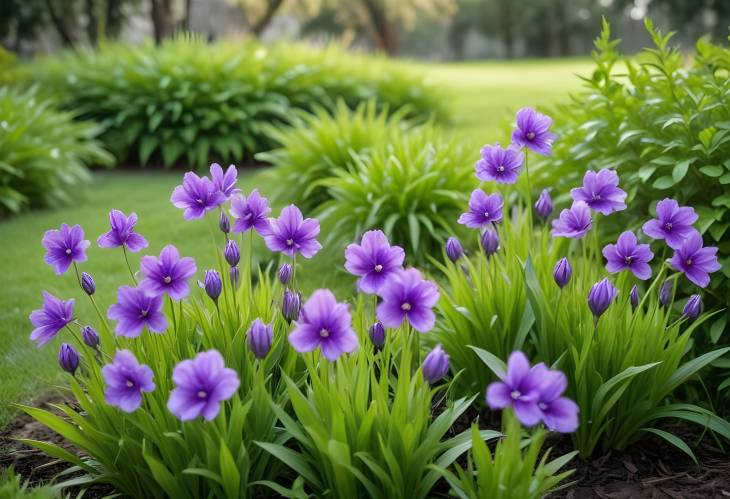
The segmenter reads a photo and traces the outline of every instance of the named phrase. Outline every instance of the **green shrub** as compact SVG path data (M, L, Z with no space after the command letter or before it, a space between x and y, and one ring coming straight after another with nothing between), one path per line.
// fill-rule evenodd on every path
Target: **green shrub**
M92 124L75 122L71 114L55 110L53 101L40 96L35 88L22 91L7 87L0 88L0 216L18 212L29 207L53 206L69 202L72 198L72 189L89 178L87 164L111 164L112 158L94 139L98 128Z
M54 489L48 486L41 486L31 487L28 482L23 481L20 476L15 473L12 467L2 471L0 474L0 498L5 499L53 499L61 496Z
M196 38L178 38L164 42L159 48L149 44L138 47L121 44L107 44L96 50L84 50L38 61L32 72L48 89L58 89L63 105L78 112L81 117L98 121L104 130L101 138L121 161L157 162L169 166L181 161L201 168L212 160L240 162L258 152L270 149L273 143L268 134L269 124L287 122L296 109L312 110L316 105L331 108L340 97L351 107L371 98L395 110L408 105L410 117L424 119L443 110L436 92L424 84L421 77L401 69L384 59L351 54L335 46L316 51L301 45L282 44L268 47L252 42L208 44Z

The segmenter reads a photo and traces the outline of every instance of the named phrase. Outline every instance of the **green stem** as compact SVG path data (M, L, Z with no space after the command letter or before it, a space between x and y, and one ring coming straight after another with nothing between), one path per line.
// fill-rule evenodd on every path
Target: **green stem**
M131 267L125 245L122 245L123 253L126 264L134 285L137 286L137 281Z

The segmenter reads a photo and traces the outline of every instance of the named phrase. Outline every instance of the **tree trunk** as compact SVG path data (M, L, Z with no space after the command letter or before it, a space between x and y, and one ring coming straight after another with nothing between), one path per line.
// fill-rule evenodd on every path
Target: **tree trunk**
M253 34L257 37L259 37L270 23L272 19L279 9L283 3L283 0L268 0L266 3L266 10L263 16L255 23L251 26L251 30Z
M64 45L74 47L77 43L75 38L68 29L61 14L56 9L53 0L45 0L45 5L52 23L60 37Z
M87 27L86 25L88 39L90 44L96 45L98 41L98 30L99 26L98 21L96 10L95 0L85 0L86 5L87 23Z
M173 34L174 30L174 21L171 9L170 0L151 0L151 16L154 30L155 42L159 45L163 39Z
M398 50L398 36L396 23L388 19L386 7L380 9L374 0L362 0L363 5L367 14L367 29L371 36L375 49L380 52L384 52L389 55L395 55Z

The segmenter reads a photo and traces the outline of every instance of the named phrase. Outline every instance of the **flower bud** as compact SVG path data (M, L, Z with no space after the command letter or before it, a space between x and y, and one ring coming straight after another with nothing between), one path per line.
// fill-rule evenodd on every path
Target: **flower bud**
M222 232L226 234L230 233L230 221L225 212L221 211L219 219L219 227Z
M226 245L224 251L224 256L226 260L231 267L235 267L239 263L240 259L240 252L239 247L235 240L231 239L226 242Z
M439 344L426 356L423 362L422 369L424 379L430 384L433 384L445 376L449 370L449 357Z
M537 215L544 220L549 217L553 210L553 203L548 190L547 189L543 189L538 199L534 204L534 208Z
M61 368L70 374L74 375L79 365L79 356L77 351L69 344L63 343L60 348L58 356L58 361Z
M217 303L218 297L220 296L222 289L222 283L220 275L217 270L206 270L205 274L204 283L204 287L207 294L213 301Z
M257 318L252 323L247 333L247 343L250 349L256 358L261 359L265 357L271 349L273 338L273 329L271 325L267 325Z
M236 266L230 268L229 274L231 282L234 288L237 286L240 278L240 272L238 267Z
M284 292L282 303L282 307L281 309L282 315L289 323L294 320L298 320L301 304L301 296L299 292L295 292L288 289Z
M564 257L557 261L554 267L553 276L556 283L561 289L569 282L572 274L572 270L567 258Z
M604 279L593 285L588 295L588 304L593 314L597 319L606 311L618 294L618 291L606 277Z
M100 339L96 331L92 327L88 325L82 328L82 338L85 344L90 347L96 349L100 343Z
M699 294L693 294L687 301L683 309L682 315L689 319L694 319L700 315L701 309L701 298Z
M96 289L95 282L91 275L85 272L81 272L81 286L85 293L90 296L94 294Z
M293 273L293 269L292 265L288 263L283 263L279 269L278 274L278 278L282 285L287 285L290 281Z
M494 254L499 248L499 237L497 233L491 229L487 229L481 236L481 244L484 251L487 256Z
M449 237L445 245L446 253L448 257L452 262L456 262L463 254L463 248L459 240L455 237Z
M385 329L383 325L379 320L369 327L369 336L372 342L378 349L382 348L385 342Z
M672 300L674 289L674 283L670 280L666 280L662 285L659 291L659 301L661 305L665 306L669 306Z
M630 302L632 307L632 311L635 311L638 306L640 301L639 298L638 289L636 285L633 285L633 286L630 293Z

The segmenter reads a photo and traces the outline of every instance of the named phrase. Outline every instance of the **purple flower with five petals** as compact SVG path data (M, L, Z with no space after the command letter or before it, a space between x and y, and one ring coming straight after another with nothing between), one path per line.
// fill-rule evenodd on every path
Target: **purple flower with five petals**
M131 252L137 252L148 246L147 240L142 236L133 231L138 219L136 213L131 213L127 218L121 210L112 209L109 214L109 218L111 230L101 235L97 240L98 246L102 248L111 248L123 246Z
M378 293L388 278L394 273L402 269L405 253L400 246L391 246L385 234L379 230L366 231L362 237L360 245L354 244L348 245L345 251L345 267L352 275L359 276L358 287L362 292L370 294Z
M677 201L673 199L667 198L658 202L656 206L656 218L650 220L643 225L642 229L645 234L654 239L664 239L669 247L676 250L682 246L686 238L693 233L697 232L693 225L697 220L698 216L692 207L680 207Z
M30 335L30 339L36 342L39 348L52 340L59 331L73 320L74 299L64 301L43 290L43 303L42 308L32 311L29 317L30 321L35 328Z
M615 211L620 211L626 209L625 198L626 200L627 193L618 187L619 181L619 177L615 171L606 169L602 169L598 172L588 171L584 174L583 185L579 188L575 188L571 189L571 196L574 201L583 201L593 210L598 212L604 215L608 215Z
M671 266L676 270L684 273L688 280L700 287L704 288L709 284L710 280L709 273L714 272L722 268L717 259L718 247L703 247L703 243L701 235L696 230L689 235L680 248L676 249L674 254L670 261Z
M163 300L161 296L150 297L141 289L128 286L123 286L118 289L117 296L117 303L108 308L107 316L111 319L118 321L115 331L117 335L132 338L139 336L146 326L151 332L160 333L164 332L167 327L167 321L162 309Z
M60 275L66 272L73 262L82 262L88 260L85 251L91 243L87 240L84 240L84 232L79 224L69 227L66 223L62 223L59 229L55 229L46 231L42 240L42 244L47 250L44 260L49 265L55 268L56 274Z
M465 225L470 228L481 228L486 227L492 223L500 222L502 218L503 199L499 193L488 195L480 189L475 189L471 194L469 204L469 211L461 215L458 220L459 224Z
M550 117L535 111L531 108L521 108L516 115L516 128L513 132L512 137L512 142L519 146L523 146L539 154L547 156L551 155L551 146L557 135L549 131L553 121Z
M616 244L609 244L604 247L602 252L607 261L606 268L609 272L613 273L628 269L639 279L645 280L651 277L651 268L648 263L654 256L648 244L638 244L636 236L632 231L625 231L619 237Z
M150 367L146 365L140 365L133 353L128 350L118 350L115 354L113 362L104 366L102 372L106 386L104 394L106 402L111 406L115 406L127 413L132 413L140 407L142 402L142 392L151 392L156 388L153 379L153 373Z
M592 221L590 209L586 203L582 201L578 201L573 203L570 209L562 209L558 219L552 221L552 235L556 237L581 238L587 234L591 229L592 225Z
M320 226L318 220L310 218L304 219L300 209L294 205L289 205L283 209L278 219L274 218L270 219L270 228L264 236L267 247L272 251L280 252L291 257L299 253L305 258L311 258L323 247L316 239L320 231Z
M412 267L393 274L382 288L379 294L382 299L381 303L377 306L377 317L385 327L398 328L406 318L415 330L426 333L432 329L435 323L435 315L432 309L438 301L440 296L437 286L433 282L422 279L420 272Z
M226 201L226 197L215 185L208 177L200 177L193 172L187 172L184 176L182 185L175 187L171 196L171 201L175 207L184 209L184 218L187 220L197 219L203 217L205 213L218 207Z
M538 406L540 398L540 391L543 381L544 367L537 369L538 366L531 368L528 360L522 352L516 351L509 356L507 367L507 372L500 376L501 381L491 383L487 389L486 401L491 409L503 409L507 407L512 407L519 421L526 426L536 425L542 419L542 412Z
M234 219L233 232L245 232L251 229L255 229L262 236L268 233L270 225L267 215L271 212L267 198L261 196L256 188L247 197L240 195L234 196L231 201L231 207L230 212Z
M541 419L549 430L564 433L574 433L578 427L578 422L579 407L574 401L562 396L567 388L567 379L564 373L548 369L542 362L533 368L538 376L543 380L538 391L537 405L542 414Z
M158 296L168 293L171 298L179 300L189 295L189 286L187 280L194 275L197 269L194 259L190 257L180 258L179 252L175 246L167 245L162 250L159 257L147 256L142 257L140 264L141 271L145 278L141 282L139 286L148 296Z
M506 148L502 148L498 145L485 145L481 150L481 154L482 158L475 164L476 177L483 181L494 181L498 183L508 184L512 184L516 182L524 163L524 155L522 151L515 147L511 146Z
M224 195L226 199L239 192L241 190L236 188L237 174L237 170L235 166L231 164L224 173L222 167L216 163L212 163L210 166L210 173L212 181L216 189Z

